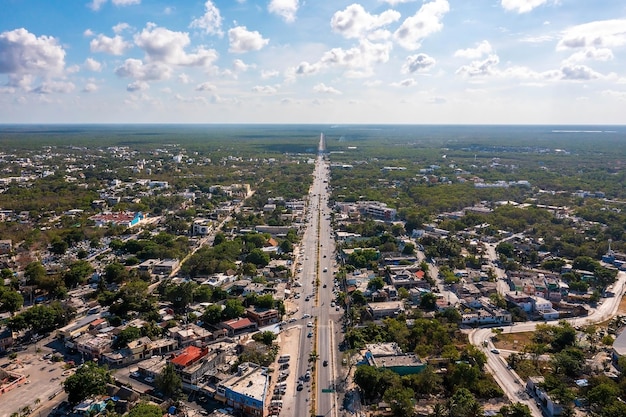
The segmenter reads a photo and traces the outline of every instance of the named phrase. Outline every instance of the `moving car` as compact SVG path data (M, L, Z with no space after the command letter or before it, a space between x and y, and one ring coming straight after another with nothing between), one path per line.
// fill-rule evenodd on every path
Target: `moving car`
M323 361L323 366L326 367L328 366L328 361L326 360Z
M499 354L500 352L499 350L494 348L495 349L491 349L491 352L495 354Z

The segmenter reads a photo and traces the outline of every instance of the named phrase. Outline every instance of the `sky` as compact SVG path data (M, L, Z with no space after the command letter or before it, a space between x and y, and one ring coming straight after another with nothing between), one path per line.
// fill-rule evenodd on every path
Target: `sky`
M95 0L0 0L0 123L238 123L425 124L626 124L626 1L620 0Z

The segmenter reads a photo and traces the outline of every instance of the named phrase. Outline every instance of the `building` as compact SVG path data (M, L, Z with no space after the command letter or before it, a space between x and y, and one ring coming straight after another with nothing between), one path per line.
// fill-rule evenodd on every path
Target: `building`
M106 212L104 213L98 214L90 217L89 219L95 222L96 227L100 227L107 226L110 224L114 225L118 225L126 227L132 227L137 225L144 219L144 215L140 212L133 213L129 212Z
M0 255L10 253L12 250L12 241L7 239L3 240L0 240Z
M179 265L179 261L176 259L167 259L159 262L154 265L152 269L152 273L158 275L170 275Z
M208 219L197 219L193 221L192 234L195 236L205 236L209 234L213 231L213 222Z
M236 318L231 320L220 323L220 327L226 331L228 336L234 336L253 331L257 331L258 327L259 326L248 318Z
M368 303L367 308L371 315L374 320L381 319L387 317L394 317L404 312L403 301L386 301L388 302Z
M274 309L265 309L253 307L246 310L246 314L248 318L256 323L258 327L262 327L279 322L280 316L278 310Z
M215 397L218 400L224 401L227 405L241 411L247 416L264 416L265 400L269 383L269 377L267 369L252 363L247 362L239 365L237 374L230 378L218 384Z
M407 354L403 353L401 348L394 342L389 343L367 344L364 356L367 365L382 368L388 369L402 376L406 375L419 373L425 368L427 364L421 360L416 354Z
M15 335L14 332L7 327L0 329L0 352L4 352L11 348L14 344L15 339Z

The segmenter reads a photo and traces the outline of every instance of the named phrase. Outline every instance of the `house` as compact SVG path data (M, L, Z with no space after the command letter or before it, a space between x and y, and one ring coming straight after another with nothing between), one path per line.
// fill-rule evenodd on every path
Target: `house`
M417 355L403 353L401 348L394 342L387 343L367 344L364 356L367 365L379 368L388 369L402 376L412 374L416 374L420 372L425 368L427 364L421 360Z
M213 222L208 219L197 219L193 221L192 234L195 236L199 235L201 236L205 236L212 232L213 228Z
M0 329L0 352L4 352L11 348L14 344L15 338L15 334L12 330L7 327L3 327L5 328Z
M246 309L246 314L248 318L256 323L258 327L263 327L271 324L278 323L280 319L280 313L275 309L266 309L254 307Z
M104 212L93 216L92 215L89 219L95 222L96 227L101 227L106 226L110 224L123 226L126 227L133 227L139 224L144 219L144 215L140 212L133 213L131 212Z
M179 261L176 259L167 259L159 262L152 267L152 272L157 275L170 275L179 265Z
M236 318L221 323L218 325L226 331L228 336L234 336L253 331L256 331L258 328L257 324L248 318Z
M0 255L7 254L11 252L12 250L12 242L11 240L3 239L5 240L0 240Z
M176 340L180 347L185 347L194 344L205 344L214 339L214 334L211 332L201 327L194 324L187 324L184 328L174 327L168 329L169 334L172 339Z
M74 348L86 358L99 359L105 353L111 351L112 340L106 336L94 336L88 333L86 333L73 340Z
M229 406L241 411L244 415L251 416L265 416L265 401L269 384L269 376L267 369L256 364L247 362L239 365L237 374L226 380L219 383L216 390L215 399L225 402Z
M386 301L388 302L368 303L367 308L373 319L375 320L387 317L394 317L404 312L404 307L402 301Z
M544 409L548 417L559 416L563 413L563 407L558 403L552 399L546 391L541 387L544 381L544 377L532 376L528 378L526 386L526 390L532 395L540 402Z

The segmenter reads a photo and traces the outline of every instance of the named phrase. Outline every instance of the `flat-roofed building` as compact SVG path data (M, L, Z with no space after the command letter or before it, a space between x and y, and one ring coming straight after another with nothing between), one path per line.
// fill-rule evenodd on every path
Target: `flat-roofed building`
M252 416L264 416L265 400L267 396L267 391L269 383L269 377L267 369L256 364L247 362L239 365L237 374L230 378L218 384L215 398L222 401L237 410L241 410L245 415Z
M367 308L374 320L383 318L388 317L392 317L396 316L404 311L403 301L386 301L388 302L368 303Z

